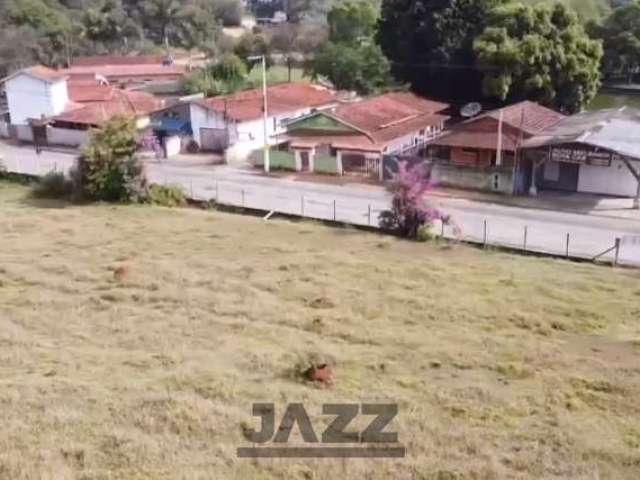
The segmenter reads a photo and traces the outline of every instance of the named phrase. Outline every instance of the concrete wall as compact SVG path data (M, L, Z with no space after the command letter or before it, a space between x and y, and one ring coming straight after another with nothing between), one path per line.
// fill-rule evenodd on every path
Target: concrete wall
M28 118L40 118L46 116L57 115L63 111L68 102L67 81L62 81L52 84L35 78L25 74L20 74L6 82L5 86L9 110L12 124L19 125L28 125Z
M12 125L15 130L17 135L17 139L21 141L26 142L33 143L33 132L31 126L27 125Z
M444 186L467 189L489 191L510 194L512 193L513 172L509 169L489 168L483 169L475 167L468 167L438 164L434 164L432 174L432 180L437 184Z
M190 118L184 119L191 122L194 140L200 145L202 145L201 136L201 128L208 128L223 129L227 128L227 123L225 122L223 114L212 111L197 104L190 104ZM230 137L233 129L229 129ZM229 143L234 143L231 137Z
M580 165L578 184L578 192L604 194L620 196L635 197L638 186L638 183L622 160L613 160L612 165L608 167L589 165ZM640 162L631 162L636 168L640 168Z
M47 140L50 145L60 145L77 147L81 147L87 145L90 139L89 132L85 130L63 129L61 128L47 127Z
M164 139L164 145L165 155L167 159L173 156L177 155L181 152L181 148L182 144L180 136L169 136Z

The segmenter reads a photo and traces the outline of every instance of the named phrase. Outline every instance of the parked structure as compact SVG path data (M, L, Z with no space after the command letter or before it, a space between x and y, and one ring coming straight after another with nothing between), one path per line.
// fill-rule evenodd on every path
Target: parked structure
M407 154L421 151L426 144L439 136L448 117L442 114L448 105L419 97L411 93L395 92L355 102L343 104L331 109L316 112L304 118L288 123L286 135L277 138L278 150L272 154L273 165L302 171L369 176L379 180L383 179L383 155Z
M136 118L139 129L149 125L149 112L160 108L164 102L148 93L121 90L97 80L86 80L72 79L58 71L39 66L34 66L14 73L4 80L9 112L8 136L20 141L32 142L41 145L52 144L78 147L89 141L88 129L98 127L115 116L127 116Z
M427 157L433 162L432 177L440 185L464 188L499 192L508 194L528 192L530 183L530 160L523 156L523 143L546 128L554 126L565 117L561 114L530 101L524 101L501 109L490 111L456 125L443 135L429 144ZM516 168L517 162L523 162L524 168Z
M263 147L265 143L265 129L263 115L263 90L257 89L211 98L187 98L154 113L152 117L155 130L160 136L175 133L175 120L180 120L180 129L183 135L185 130L191 131L192 138L203 151L225 152L228 162L245 161L253 150ZM268 87L267 143L276 144L278 136L285 133L287 123L293 119L307 115L314 110L326 108L336 104L337 100L334 92L326 88L305 82L297 82Z
M550 189L574 192L583 192L631 197L635 198L635 207L640 209L640 110L627 107L611 109L582 113L566 118L547 128L525 142L524 146L530 154L530 164L523 164L523 169L529 169L531 179L530 190L533 195L540 189Z

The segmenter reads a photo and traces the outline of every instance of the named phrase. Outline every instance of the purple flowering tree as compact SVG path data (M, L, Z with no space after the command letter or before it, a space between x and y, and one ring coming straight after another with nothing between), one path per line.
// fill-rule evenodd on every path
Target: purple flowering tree
M163 150L160 142L157 136L151 131L148 131L138 138L138 150L144 152L151 152L155 154L156 158L162 158L163 154Z
M381 212L379 219L380 227L386 231L407 238L417 238L421 228L430 226L436 219L448 223L450 218L437 209L429 206L426 197L428 193L433 187L431 180L431 168L425 163L419 163L409 167L407 161L397 161L398 171L394 175L387 188L392 195L391 209Z

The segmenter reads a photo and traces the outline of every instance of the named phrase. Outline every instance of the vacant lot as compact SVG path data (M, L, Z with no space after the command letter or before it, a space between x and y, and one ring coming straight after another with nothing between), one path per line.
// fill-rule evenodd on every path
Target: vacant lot
M387 479L637 479L640 474L640 276L638 272L486 252L465 247L416 244L352 230L194 210L169 210L148 207L74 206L30 201L24 188L0 184L0 478L5 479ZM235 449L245 444L242 425L258 425L250 415L254 401L304 402L316 422L328 421L319 415L322 402L395 401L401 406L394 427L409 450L406 460L262 461L237 460ZM336 363L336 382L330 389L307 384L290 372L311 355L326 357Z

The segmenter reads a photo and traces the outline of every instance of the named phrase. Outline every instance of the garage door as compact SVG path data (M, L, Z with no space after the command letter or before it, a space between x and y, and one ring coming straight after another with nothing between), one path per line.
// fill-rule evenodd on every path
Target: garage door
M212 151L218 153L224 152L228 146L228 133L226 129L204 128L200 128L201 150L208 151Z

